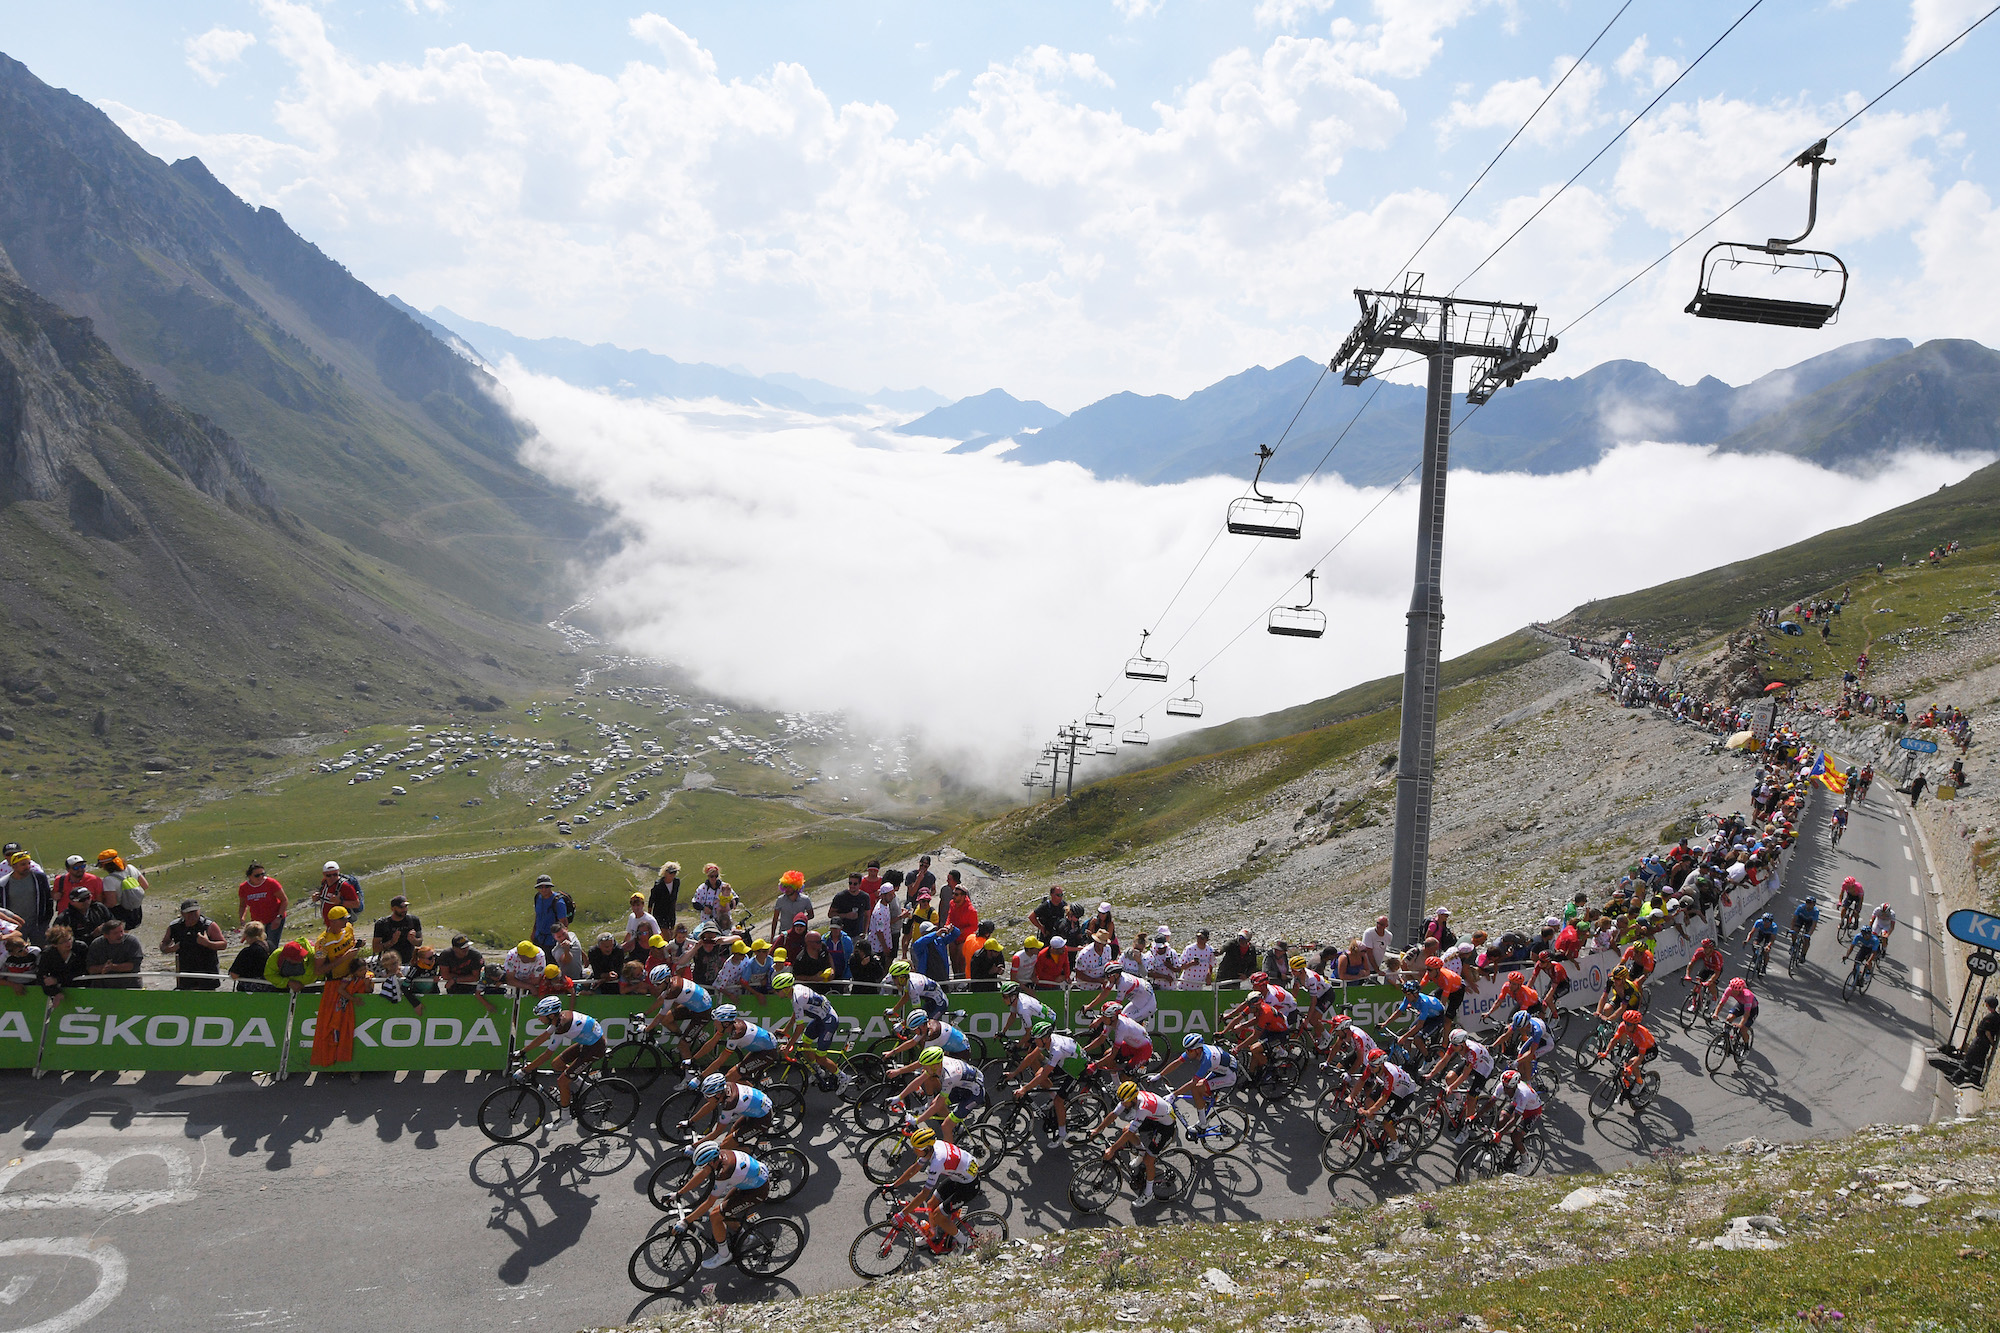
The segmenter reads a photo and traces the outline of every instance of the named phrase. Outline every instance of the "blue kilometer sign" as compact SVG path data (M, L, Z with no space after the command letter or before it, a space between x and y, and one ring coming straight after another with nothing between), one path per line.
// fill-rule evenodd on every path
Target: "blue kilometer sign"
M1960 941L1981 949L2000 950L2000 918L1971 909L1962 909L1949 914L1946 924L1948 932Z
M1904 737L1899 742L1900 747L1911 752L1928 754L1938 752L1938 743L1926 739L1911 737Z

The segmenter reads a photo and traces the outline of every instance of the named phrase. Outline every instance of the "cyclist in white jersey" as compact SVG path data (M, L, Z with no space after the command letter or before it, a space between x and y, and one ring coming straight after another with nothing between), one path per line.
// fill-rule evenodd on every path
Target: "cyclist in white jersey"
M559 1104L550 1128L562 1123L571 1101L570 1071L577 1066L601 1059L607 1052L605 1032L601 1023L593 1017L563 1009L561 997L549 996L538 1001L533 1014L547 1024L542 1033L530 1039L522 1048L520 1076L524 1078L538 1068L552 1064L556 1070Z
M1121 970L1107 973L1103 987L1091 1003L1097 1005L1114 998L1123 1008L1124 1015L1135 1022L1142 1024L1156 1012L1157 1004L1153 987L1145 978Z
M1019 1086L1010 1094L1017 1103L1039 1087L1050 1087L1052 1094L1052 1129L1049 1136L1052 1141L1058 1140L1067 1133L1067 1093L1075 1084L1064 1067L1067 1061L1082 1058L1081 1048L1074 1038L1057 1030L1051 1021L1044 1019L1035 1023L1031 1031L1032 1045L1011 1076ZM1028 1071L1032 1068L1034 1072L1030 1078Z
M1173 1139L1174 1122L1170 1099L1158 1095L1142 1092L1135 1083L1126 1080L1117 1090L1120 1105L1111 1110L1090 1133L1093 1138L1115 1120L1122 1121L1122 1131L1103 1155L1103 1160L1109 1164L1126 1145L1137 1142L1143 1154L1145 1185L1136 1202L1142 1205L1153 1201L1157 1154Z
M771 981L772 992L780 996L790 993L794 1018L788 1030L784 1050L804 1057L819 1070L818 1083L822 1091L844 1090L854 1082L854 1077L819 1049L834 1038L839 1029L839 1018L830 1001L818 992L798 982L789 971L779 971Z
M677 1192L676 1197L693 1192L705 1183L710 1185L710 1194L681 1222L675 1224L676 1230L688 1228L707 1216L716 1250L702 1261L701 1268L714 1269L732 1259L728 1238L737 1217L768 1197L771 1181L769 1170L757 1158L739 1149L722 1148L712 1142L705 1142L694 1149L693 1160L696 1170Z
M1197 1108L1200 1124L1206 1127L1208 1113L1214 1102L1215 1094L1236 1085L1239 1067L1232 1053L1204 1042L1200 1033L1189 1033L1183 1038L1182 1054L1162 1068L1160 1075L1161 1082L1171 1087L1173 1097L1187 1095ZM1177 1086L1172 1083L1173 1072L1183 1066L1187 1067L1189 1077Z
M1365 1117L1382 1116L1389 1145L1384 1156L1385 1162L1394 1163L1410 1155L1410 1148L1398 1138L1398 1121L1420 1089L1418 1082L1401 1066L1389 1061L1385 1052L1377 1048L1368 1054L1357 1103L1358 1113Z
M1497 1127L1503 1132L1511 1134L1512 1150L1502 1163L1503 1169L1527 1173L1521 1159L1526 1132L1541 1118L1544 1108L1543 1100L1529 1080L1520 1076L1517 1070L1509 1069L1502 1073L1500 1081L1500 1107Z
M1289 960L1295 994L1304 994L1308 1002L1304 1009L1307 1024L1315 1047L1323 1047L1326 1038L1327 1028L1325 1014L1334 1002L1336 994L1334 987L1322 974L1308 969L1305 955L1294 955Z
M985 1081L978 1068L970 1062L947 1057L939 1046L928 1046L920 1052L915 1062L889 1071L884 1077L887 1082L911 1073L915 1075L893 1102L898 1106L908 1106L915 1099L928 1096L930 1100L917 1117L922 1122L941 1115L940 1136L947 1142L955 1142L957 1127L986 1101Z
M1000 990L1008 999L1008 1007L1005 1013L1000 1034L1004 1039L1013 1020L1018 1018L1021 1022L1021 1032L1025 1035L1031 1033L1036 1023L1044 1021L1054 1022L1057 1016L1054 1011L1030 994L1022 989L1018 982L1006 981L1001 984Z
M1434 1082L1446 1066L1456 1058L1463 1064L1446 1082L1445 1090L1449 1094L1465 1086L1472 1095L1465 1107L1464 1122L1468 1126L1488 1099L1485 1088L1495 1069L1495 1059L1491 1049L1472 1039L1463 1028L1453 1030L1441 1055L1426 1077ZM1454 1142L1464 1143L1468 1128L1462 1127L1454 1135Z
M980 1165L969 1151L949 1142L939 1141L929 1128L920 1128L912 1134L910 1142L918 1156L895 1181L881 1188L882 1197L887 1198L922 1172L924 1184L910 1202L913 1208L929 1208L930 1224L921 1228L934 1253L949 1253L960 1241L958 1215L978 1192Z

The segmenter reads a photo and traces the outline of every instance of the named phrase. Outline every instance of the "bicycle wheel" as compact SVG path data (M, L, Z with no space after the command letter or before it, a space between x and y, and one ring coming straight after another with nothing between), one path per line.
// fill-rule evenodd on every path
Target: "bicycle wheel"
M1657 1072L1649 1071L1643 1075L1639 1086L1632 1095L1633 1114L1638 1114L1656 1098L1661 1078Z
M916 1234L914 1229L894 1219L873 1225L861 1232L851 1244L849 1254L850 1267L857 1276L867 1281L873 1281L893 1275L911 1264L912 1256L911 1240Z
M1073 1169L1068 1189L1069 1199L1080 1212L1095 1214L1106 1211L1119 1192L1120 1184L1118 1171L1112 1166L1096 1156L1087 1161L1079 1163Z
M1173 1202L1186 1198L1191 1191L1193 1182L1199 1169L1193 1157L1184 1150L1176 1148L1167 1150L1158 1155L1155 1161L1154 1193L1156 1201Z
M901 1089L882 1082L878 1082L861 1091L850 1104L849 1115L857 1130L864 1135L878 1135L888 1131L896 1124L896 1113L890 1104Z
M1596 1058L1599 1047L1598 1043L1604 1035L1600 1026L1599 1034L1586 1040L1577 1048L1574 1062L1577 1072L1584 1073L1593 1069L1597 1062Z
M1000 1213L990 1210L981 1210L968 1213L958 1219L960 1231L970 1239L970 1248L976 1249L987 1243L1003 1244L1009 1239L1010 1233L1008 1223Z
M1730 1045L1728 1033L1716 1035L1709 1043L1704 1054L1704 1065L1708 1073L1712 1075L1716 1074L1730 1054Z
M1331 1138L1345 1132L1355 1119L1352 1105L1344 1101L1333 1101L1329 1099L1323 1099L1314 1105L1312 1113L1313 1124L1324 1138Z
M573 1107L579 1126L590 1133L609 1134L624 1129L637 1116L640 1099L635 1088L623 1078L602 1078L592 1080L578 1089L573 1101Z
M1502 1152L1499 1146L1490 1142L1480 1142L1468 1147L1458 1157L1454 1178L1457 1183L1491 1178L1501 1173Z
M704 1254L704 1244L694 1234L668 1230L649 1236L634 1250L628 1263L628 1274L634 1286L653 1294L665 1294L683 1285L695 1273Z
M1323 1165L1330 1175L1339 1175L1351 1170L1358 1162L1366 1149L1363 1131L1357 1123L1338 1137L1329 1139L1322 1148L1321 1157Z
M1596 1120L1608 1113L1617 1102L1621 1085L1621 1077L1619 1072L1614 1069L1606 1072L1592 1092L1588 1108L1591 1119Z
M844 1071L853 1076L853 1080L840 1094L842 1100L851 1104L868 1085L882 1082L888 1067L879 1056L863 1052L857 1052L847 1057L844 1062Z
M771 1139L789 1139L795 1137L803 1127L804 1115L804 1098L801 1092L789 1086L781 1085L770 1089L768 1093L773 1105L765 1132Z
M866 1179L877 1185L884 1185L894 1181L911 1159L911 1151L901 1132L890 1132L876 1137L867 1144L860 1155L861 1168Z
M482 1101L478 1110L478 1126L488 1138L498 1143L515 1143L525 1139L542 1125L546 1112L541 1093L530 1086L510 1083L491 1092Z
M1549 1025L1549 1029L1552 1037L1558 1045L1562 1044L1566 1039L1574 1011L1563 1009L1555 1009L1553 1019Z
M760 1152L757 1156L770 1173L770 1189L767 1199L773 1203L782 1203L802 1191L810 1176L811 1164L804 1154L789 1146L778 1146Z
M1857 967L1850 970L1843 982L1841 996L1844 1002L1849 1002L1861 989L1858 979L1860 975L1860 969Z
M1689 991L1678 1010L1678 1017L1684 1033L1691 1032L1694 1025L1698 1020L1703 1007L1701 990L1697 988Z
M992 1130L998 1137L1002 1155L1020 1150L1027 1142L1032 1130L1035 1117L1033 1112L1011 1098L1003 1098L986 1107L974 1126Z
M1248 1134L1248 1121L1242 1112L1230 1107L1212 1106L1208 1113L1206 1126L1198 1130L1200 1145L1211 1155L1226 1155L1236 1151Z
M692 1161L684 1153L676 1151L655 1168L647 1183L647 1197L654 1207L663 1212L676 1212L686 1205L691 1206L692 1201L684 1201L676 1198L676 1192L684 1185L694 1172Z
M606 1066L641 1091L649 1089L665 1067L666 1060L656 1042L629 1038L611 1047L606 1056Z
M654 1121L657 1134L662 1140L672 1143L687 1143L695 1136L692 1131L682 1128L682 1124L705 1099L698 1089L682 1088L668 1096L660 1105Z
M1402 1132L1410 1143L1413 1153L1422 1152L1436 1142L1442 1131L1442 1109L1435 1100L1423 1100L1404 1121Z
M996 1126L981 1123L963 1127L955 1137L955 1144L971 1153L983 1168L996 1164L1010 1153L1007 1141Z
M781 1274L795 1264L802 1255L805 1243L805 1231L801 1224L788 1217L762 1216L746 1222L735 1238L734 1253L739 1270L749 1276L768 1280Z

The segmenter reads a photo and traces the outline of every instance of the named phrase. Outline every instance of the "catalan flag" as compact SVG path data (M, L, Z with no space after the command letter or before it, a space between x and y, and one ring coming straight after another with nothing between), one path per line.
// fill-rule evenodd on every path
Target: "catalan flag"
M1824 758L1824 772L1817 775L1819 782L1830 791L1839 794L1846 792L1847 778L1830 758Z

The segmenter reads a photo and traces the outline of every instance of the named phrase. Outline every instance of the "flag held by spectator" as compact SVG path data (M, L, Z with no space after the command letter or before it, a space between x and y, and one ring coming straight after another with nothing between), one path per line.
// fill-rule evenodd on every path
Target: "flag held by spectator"
M1847 775L1843 774L1832 760L1823 758L1824 772L1817 774L1818 781L1830 791L1839 794L1846 792Z

